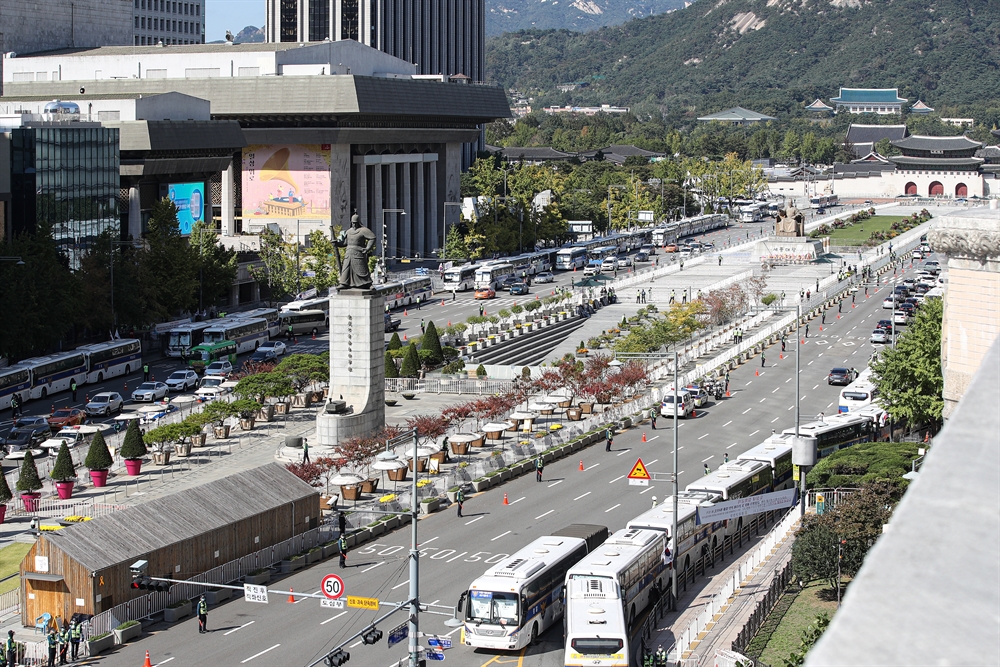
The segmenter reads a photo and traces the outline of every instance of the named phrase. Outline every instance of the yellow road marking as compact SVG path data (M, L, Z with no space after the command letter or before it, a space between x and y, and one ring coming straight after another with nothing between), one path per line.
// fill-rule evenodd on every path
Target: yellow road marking
M481 667L486 667L494 662L498 664L511 664L515 662L513 657L499 655L495 655L488 661L482 664ZM517 667L523 667L523 659L527 647L524 647L519 653L516 660Z

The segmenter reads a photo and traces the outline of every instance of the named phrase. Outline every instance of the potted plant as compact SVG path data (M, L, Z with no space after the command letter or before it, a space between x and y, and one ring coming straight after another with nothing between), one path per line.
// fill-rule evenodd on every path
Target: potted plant
M125 463L127 471L130 476L135 476L139 475L141 471L142 459L147 454L147 449L145 445L139 429L138 420L130 420L127 430L120 452L121 456L125 459Z
M88 638L88 645L89 655L92 656L97 655L113 647L115 638L113 634L108 632L97 635L93 635Z
M204 431L204 427L213 421L212 417L204 411L194 413L185 418L181 423L185 425L187 432L189 433L190 443L192 447L202 447L206 445L207 435Z
M39 491L43 488L43 484L39 478L37 469L30 447L26 452L22 463L18 480L16 484L16 489L20 493L24 506L25 512L38 512L38 502L41 495Z
M8 502L12 499L12 493L5 476L0 473L0 524L2 524L4 520Z
M269 568L259 568L259 569L252 571L244 577L244 582L248 584L257 585L263 585L269 583L271 572Z
M123 644L132 639L138 637L141 633L141 624L135 620L130 620L119 625L113 629L115 644Z
M440 502L440 499L436 497L431 497L429 498L425 498L421 500L421 514L428 515L438 510Z
M326 355L306 354L294 354L286 356L274 370L283 374L290 381L294 391L293 398L293 405L307 407L313 395L305 391L310 385L329 382L330 374L329 359Z
M208 604L213 606L231 598L232 594L232 589L224 588L218 588L214 589L207 589L204 594Z
M182 427L178 422L173 424L165 424L150 430L143 436L143 440L152 451L153 455L153 463L156 465L165 465L169 463L170 450L166 447L168 442L175 441L182 438L180 434Z
M208 405L202 413L214 423L214 434L217 439L224 439L229 437L230 431L230 426L224 421L234 414L230 407L231 403L219 400Z
M251 430L255 424L255 417L260 409L260 403L254 400L246 398L240 398L229 404L229 408L232 414L239 417L240 421L240 425L243 430Z
M164 609L164 622L176 622L192 614L192 602L188 599L183 599L173 603Z
M59 498L63 500L71 499L76 477L75 468L67 443L62 441L54 464L49 476L54 480Z
M95 488L106 487L108 472L113 463L113 459L111 455L106 442L101 432L99 430L94 436L91 442L84 464L89 469L89 473L92 483Z

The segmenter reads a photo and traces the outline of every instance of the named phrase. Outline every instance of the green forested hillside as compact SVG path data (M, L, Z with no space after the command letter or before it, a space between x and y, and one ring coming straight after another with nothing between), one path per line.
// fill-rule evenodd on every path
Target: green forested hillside
M501 85L535 97L535 105L608 103L676 113L681 109L713 110L737 104L772 115L797 113L803 103L835 96L839 87L898 87L903 98L922 99L932 106L978 104L1000 99L1000 3L996 0L699 0L686 9L583 33L560 30L507 33L489 40L486 59L491 78ZM589 84L566 94L558 92L556 84L583 80Z

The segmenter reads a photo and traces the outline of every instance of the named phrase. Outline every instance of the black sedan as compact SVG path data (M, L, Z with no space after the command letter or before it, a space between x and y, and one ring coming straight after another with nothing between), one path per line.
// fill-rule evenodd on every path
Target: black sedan
M22 449L27 447L29 443L32 444L43 441L49 437L51 429L47 417L33 416L18 418L9 434L3 443L9 451L13 449Z

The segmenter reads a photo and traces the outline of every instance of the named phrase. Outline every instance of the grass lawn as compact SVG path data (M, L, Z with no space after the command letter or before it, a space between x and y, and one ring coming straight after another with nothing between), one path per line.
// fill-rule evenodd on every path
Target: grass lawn
M833 230L830 235L831 245L840 246L861 245L868 240L873 231L888 231L893 223L901 220L906 216L880 216L876 215L864 221L842 229Z
M32 543L16 543L0 549L0 579L19 572L19 567L22 560L31 547ZM19 577L15 577L7 580L0 583L0 594L14 589L19 586Z
M761 662L774 666L782 665L782 660L799 647L803 630L812 622L818 614L825 610L832 620L837 606L835 592L830 590L824 582L814 582L801 591L782 618L759 658Z

